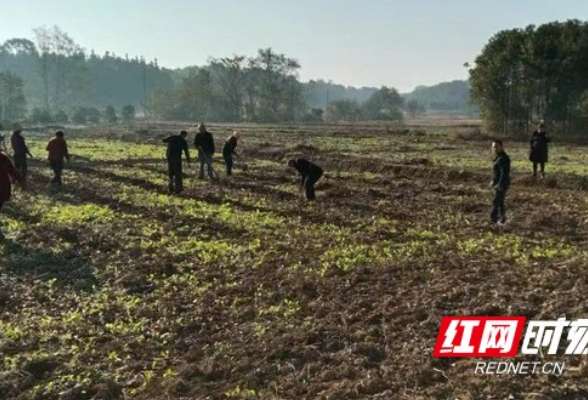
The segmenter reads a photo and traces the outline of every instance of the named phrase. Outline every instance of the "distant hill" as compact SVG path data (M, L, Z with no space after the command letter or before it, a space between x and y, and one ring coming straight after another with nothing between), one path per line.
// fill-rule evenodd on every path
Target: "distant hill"
M432 86L419 86L413 91L403 95L405 101L415 100L427 110L444 111L452 112L457 111L461 111L469 113L477 113L477 109L474 105L470 104L470 86L468 81L458 80L449 82L445 82Z

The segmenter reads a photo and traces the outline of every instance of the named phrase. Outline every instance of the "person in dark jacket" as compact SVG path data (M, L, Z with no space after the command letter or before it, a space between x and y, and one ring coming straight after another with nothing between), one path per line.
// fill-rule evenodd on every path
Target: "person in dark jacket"
M166 155L168 163L169 185L169 194L178 194L182 192L183 188L183 174L181 157L182 159L182 153L185 153L187 165L190 163L190 158L188 146L186 139L187 135L187 131L181 131L179 135L173 135L164 139L163 142L167 144L167 148Z
M214 140L212 134L206 130L205 124L200 124L198 128L199 132L195 135L194 145L198 152L198 157L200 166L199 175L199 179L204 179L204 167L206 164L209 178L215 180L217 176L213 166L215 147Z
M48 142L46 149L48 152L48 159L50 166L54 173L54 177L51 181L51 185L60 187L62 184L62 173L65 159L69 162L70 160L67 143L64 137L64 132L60 130L55 133L55 137Z
M545 130L545 126L542 122L538 127L537 131L533 132L530 142L530 160L533 164L533 175L536 179L537 175L537 170L538 164L540 167L541 177L545 179L545 165L548 161L548 144L551 140L548 136Z
M494 140L492 147L495 155L493 162L493 175L492 186L495 192L495 193L491 215L491 221L495 224L504 224L506 220L505 200L507 191L510 185L510 159L504 150L502 140Z
M25 182L28 174L27 155L31 158L33 157L28 148L25 140L22 134L22 127L16 123L13 133L11 137L11 145L13 150L14 158L14 165L19 172L23 180L23 184Z
M240 132L236 131L233 134L225 143L223 147L222 152L226 167L227 176L232 176L233 160L233 156L238 157L238 155L236 152L236 148L241 137Z
M11 196L12 188L12 182L23 182L23 178L13 165L8 156L0 152L0 210L1 210L5 202L9 201ZM0 230L0 238L5 236Z
M317 165L307 160L302 158L292 159L288 161L288 166L295 169L300 173L301 177L300 186L300 190L305 189L306 195L306 199L310 201L315 200L315 190L314 186L323 174L323 169Z

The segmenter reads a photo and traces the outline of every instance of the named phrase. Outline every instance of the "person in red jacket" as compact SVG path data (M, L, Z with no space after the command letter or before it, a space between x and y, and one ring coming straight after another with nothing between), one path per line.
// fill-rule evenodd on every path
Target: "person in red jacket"
M8 156L1 152L0 153L0 210L1 210L5 202L9 201L11 196L12 190L12 182L15 181L22 183L23 179L19 172L15 168ZM0 229L0 238L5 237Z
M61 186L63 182L61 178L65 159L69 162L69 156L67 144L65 140L63 131L57 131L54 138L50 140L46 148L48 152L48 159L50 166L54 173L54 177L51 181L51 185L56 186Z

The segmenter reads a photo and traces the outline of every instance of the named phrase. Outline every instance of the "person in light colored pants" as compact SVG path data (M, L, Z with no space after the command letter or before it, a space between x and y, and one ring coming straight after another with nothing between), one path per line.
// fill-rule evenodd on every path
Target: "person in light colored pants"
M214 180L217 179L217 175L213 165L214 158L213 154L206 154L204 151L200 150L198 152L198 157L200 165L199 174L199 179L204 179L204 169L205 165L206 165L209 178Z
M214 170L213 164L215 149L214 139L211 133L207 131L205 126L202 122L198 128L198 132L195 137L194 144L195 147L198 151L198 157L200 165L199 176L200 179L204 179L204 166L207 165L208 174L209 178L216 180L217 176Z

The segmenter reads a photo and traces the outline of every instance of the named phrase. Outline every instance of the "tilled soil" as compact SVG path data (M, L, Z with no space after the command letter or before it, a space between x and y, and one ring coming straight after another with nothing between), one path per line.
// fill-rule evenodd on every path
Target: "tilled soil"
M4 213L9 218L8 239L3 242L0 272L0 352L6 357L0 369L0 398L15 399L400 399L588 399L588 377L585 356L547 356L542 361L565 361L568 369L563 376L533 375L475 376L475 360L431 358L442 315L524 316L530 319L583 318L587 313L586 248L588 209L581 176L561 173L540 182L516 174L507 201L511 221L499 231L487 223L492 192L488 189L490 160L480 160L487 170L444 167L421 155L408 162L366 154L323 150L317 145L265 145L253 139L243 156L248 170L240 170L238 159L235 177L215 183L195 180L190 169L184 194L169 201L165 193L165 168L157 159L124 157L106 162L86 160L76 165L76 175L66 175L66 187L54 194L42 185L42 164L32 166L37 178L30 194L19 194ZM328 171L317 187L318 201L312 205L298 199L295 176L282 166L288 158L308 154ZM42 208L56 205L78 210L89 205L106 212L100 220L71 213L62 220L48 220ZM516 360L541 361L540 357L518 356Z

